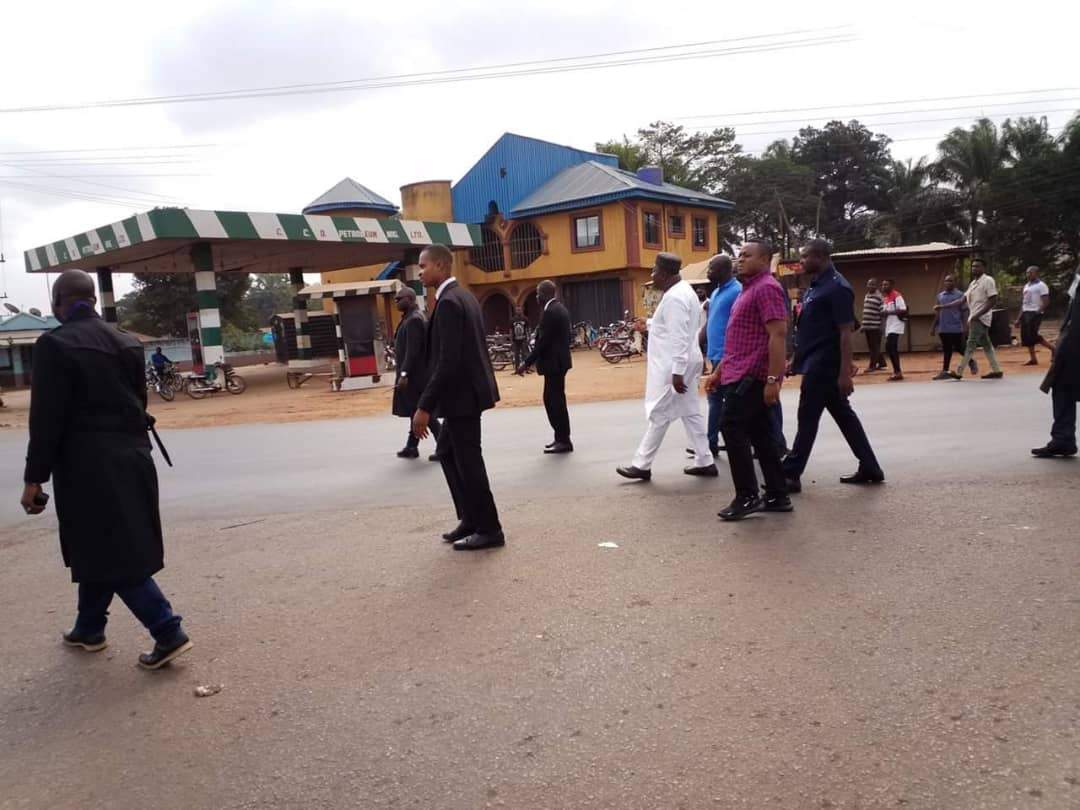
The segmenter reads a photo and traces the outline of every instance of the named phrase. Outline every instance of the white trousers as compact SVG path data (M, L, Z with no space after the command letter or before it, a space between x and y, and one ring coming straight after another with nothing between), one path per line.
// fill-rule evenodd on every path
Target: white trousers
M650 469L670 424L679 417L665 417L650 418L646 432L639 446L632 462L634 467L644 470ZM695 466L703 467L715 464L715 462L708 444L705 419L701 412L681 417L687 437L688 444L695 452Z

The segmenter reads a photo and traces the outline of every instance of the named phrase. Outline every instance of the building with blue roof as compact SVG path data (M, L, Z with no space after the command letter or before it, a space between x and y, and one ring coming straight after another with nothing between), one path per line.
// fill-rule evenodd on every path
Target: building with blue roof
M482 244L456 256L455 276L480 299L488 331L507 332L514 307L521 306L532 323L538 323L540 313L534 293L539 280L554 280L575 321L586 320L601 326L618 319L626 312L645 314L644 292L656 254L663 251L679 254L687 264L705 259L717 251L718 216L734 207L730 201L666 182L659 167L647 167L636 173L620 170L617 157L506 132L498 139L456 183L438 181L402 187L402 220L436 219L481 225ZM408 281L407 267L383 266L324 274L324 282L353 281L398 274ZM359 193L339 185L304 210Z

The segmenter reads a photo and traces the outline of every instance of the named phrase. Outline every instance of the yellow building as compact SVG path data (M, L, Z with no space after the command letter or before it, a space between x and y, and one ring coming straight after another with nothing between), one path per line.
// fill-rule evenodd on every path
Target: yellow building
M657 252L678 253L688 265L717 252L717 213L734 207L727 201L665 182L659 169L652 166L635 174L620 170L615 157L508 134L498 140L456 185L444 180L403 186L401 218L476 223L482 225L483 245L456 256L455 276L480 299L488 331L507 331L514 306L522 306L533 325L540 319L534 294L537 283L546 278L554 280L575 321L587 320L599 326L620 318L625 311L642 315L644 287ZM347 214L390 203L354 181L344 181L310 206L304 213L326 212L329 204L335 213ZM353 281L395 276L414 282L413 268L388 266L347 269L323 275L324 282Z

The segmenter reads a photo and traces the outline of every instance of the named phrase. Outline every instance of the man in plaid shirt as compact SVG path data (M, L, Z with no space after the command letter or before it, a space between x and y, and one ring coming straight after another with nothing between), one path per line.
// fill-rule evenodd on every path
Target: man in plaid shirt
M720 367L707 381L707 390L725 385L727 391L721 426L736 494L731 504L718 514L725 520L739 520L756 511L792 512L778 447L771 437L769 408L777 403L786 363L787 308L784 289L771 274L772 245L762 241L751 241L742 247L736 268L743 290L732 309L726 332L724 356ZM765 481L765 498L760 497L751 446L757 454Z

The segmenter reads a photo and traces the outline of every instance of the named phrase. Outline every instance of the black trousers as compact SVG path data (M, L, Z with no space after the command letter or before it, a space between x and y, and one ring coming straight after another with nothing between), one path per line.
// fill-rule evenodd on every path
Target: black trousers
M786 484L778 448L774 439L770 409L764 402L764 383L757 380L730 384L727 388L721 420L721 428L732 477L738 498L758 496L758 484L751 447L757 455L765 482L766 493L770 496L786 494Z
M515 370L521 366L528 355L528 341L524 340L520 341L512 341L512 352L513 362Z
M544 382L543 401L550 424L554 432L555 442L570 443L570 426L565 389L565 374L545 375Z
M1071 448L1077 446L1076 430L1077 416L1077 393L1067 386L1055 386L1052 390L1053 418L1051 433L1051 443L1058 446Z
M836 380L826 381L804 378L801 386L798 410L798 424L796 437L791 451L782 464L785 472L790 478L799 478L805 470L816 439L822 414L827 409L859 462L859 470L869 474L879 474L881 469L860 420L850 405L848 397L841 395Z
M947 372L951 370L951 360L954 353L958 354L962 356L964 353L964 342L962 333L939 333L943 350L943 371Z
M433 439L437 445L441 429L441 425L438 419L432 418L429 423L429 429ZM409 448L418 448L420 440L412 432L410 419L410 428L406 445Z
M886 350L893 369L894 374L901 374L899 346L899 342L901 335L893 333L886 336Z
M863 332L866 339L869 353L868 369L875 370L883 365L881 355L881 329L864 329Z
M437 445L437 451L459 519L465 527L475 532L492 533L499 531L501 527L486 471L481 444L481 414L445 418Z

